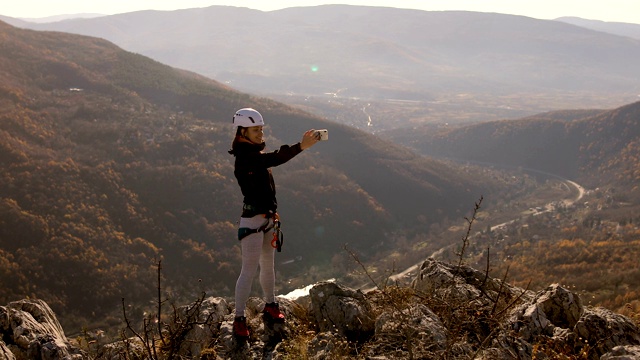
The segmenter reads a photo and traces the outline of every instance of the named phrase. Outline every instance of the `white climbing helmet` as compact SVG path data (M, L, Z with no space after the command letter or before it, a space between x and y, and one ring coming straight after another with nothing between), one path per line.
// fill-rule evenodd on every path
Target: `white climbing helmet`
M262 116L259 112L252 108L244 108L237 110L233 118L233 125L236 126L246 127L259 126L264 126L264 121Z

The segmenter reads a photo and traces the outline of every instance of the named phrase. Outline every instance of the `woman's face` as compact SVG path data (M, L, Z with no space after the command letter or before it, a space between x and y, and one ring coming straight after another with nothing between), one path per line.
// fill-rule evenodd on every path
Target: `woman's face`
M254 127L249 127L244 130L244 136L250 141L255 144L261 144L263 141L263 126L252 126Z

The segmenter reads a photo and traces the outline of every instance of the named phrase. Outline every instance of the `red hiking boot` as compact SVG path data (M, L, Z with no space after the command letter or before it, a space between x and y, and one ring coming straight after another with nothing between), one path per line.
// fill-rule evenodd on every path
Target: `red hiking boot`
M246 319L246 317L242 316L238 317L234 317L233 327L233 331L235 336L243 338L248 338L249 336L249 330L247 326Z
M279 304L275 302L271 303L267 303L264 308L263 312L264 316L270 319L271 321L279 323L283 323L285 319L285 315L279 310Z

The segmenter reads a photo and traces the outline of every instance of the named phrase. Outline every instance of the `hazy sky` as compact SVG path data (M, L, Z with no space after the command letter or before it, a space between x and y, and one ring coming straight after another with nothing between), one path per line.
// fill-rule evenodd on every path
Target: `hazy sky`
M91 13L112 14L151 9L160 10L169 10L204 7L215 5L227 5L252 8L265 11L298 6L311 6L329 3L346 3L356 5L381 6L430 10L463 10L523 15L541 19L552 19L563 16L574 16L587 19L633 23L640 24L640 0L381 0L357 1L269 0L256 0L252 1L238 0L54 0L15 0L13 1L4 1L0 8L0 15L25 18L34 18L65 14Z

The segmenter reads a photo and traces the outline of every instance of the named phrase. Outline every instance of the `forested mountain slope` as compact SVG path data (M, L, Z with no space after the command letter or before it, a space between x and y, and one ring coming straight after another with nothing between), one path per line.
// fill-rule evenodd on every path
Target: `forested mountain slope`
M380 244L379 236L405 226L424 226L449 218L460 218L481 194L488 195L499 188L496 181L416 154L373 136L294 110L274 101L243 94L202 76L176 69L119 48L105 40L77 35L17 29L0 21L0 303L27 297L44 298L63 319L103 318L109 311L119 308L122 296L132 303L145 303L155 289L156 267L161 259L166 286L182 297L209 288L219 296L231 291L240 266L235 224L239 216L242 200L233 175L232 158L227 152L232 138L231 115L240 107L253 106L265 115L268 148L298 141L304 129L329 128L331 140L303 153L285 166L274 170L287 245L277 260L303 259L277 269L285 275L303 273L312 267L330 270L331 257L346 243L366 256L394 245L392 241Z
M390 138L416 148L422 153L433 156L454 158L458 160L489 163L513 167L525 167L572 179L590 187L614 187L636 201L640 200L640 190L637 185L640 181L640 108L640 101L609 110L575 110L556 111L515 120L504 120L454 128L438 127L415 128L412 132L404 131L393 131L386 134Z

